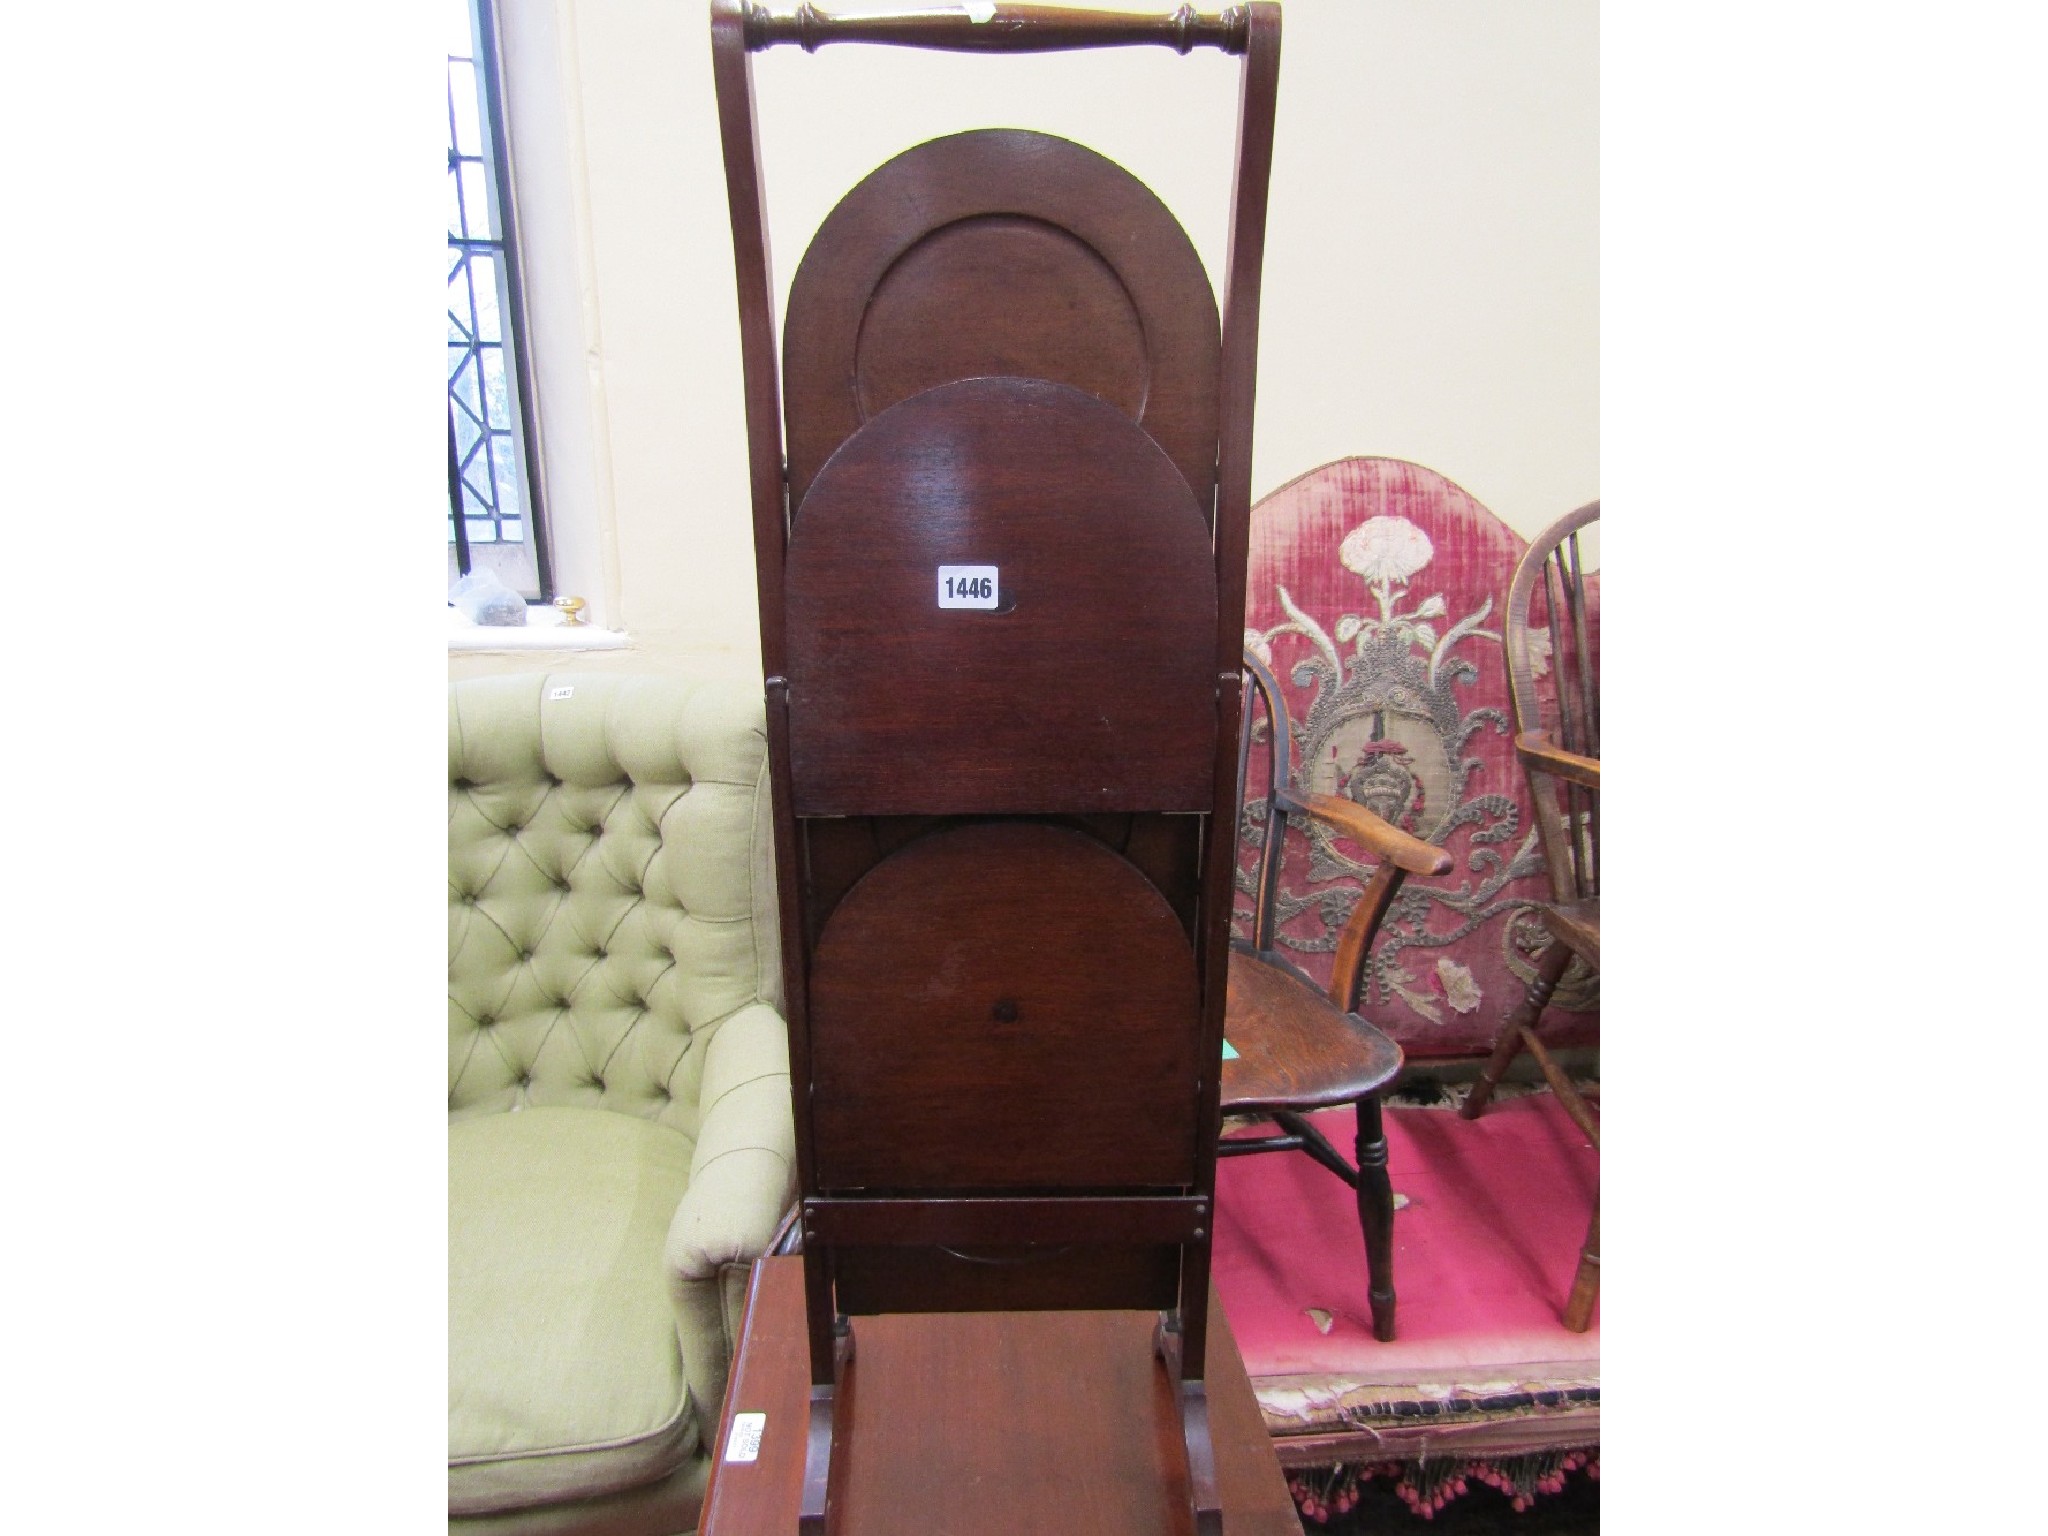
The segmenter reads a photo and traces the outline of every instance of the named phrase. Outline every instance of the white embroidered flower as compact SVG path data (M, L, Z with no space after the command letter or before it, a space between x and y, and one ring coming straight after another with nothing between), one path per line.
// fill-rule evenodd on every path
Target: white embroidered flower
M1469 968L1463 964L1447 957L1439 957L1436 968L1448 1002L1455 1011L1461 1014L1473 1012L1482 1000L1481 990Z
M1549 674L1552 654L1552 641L1547 630L1531 627L1526 633L1529 660L1533 677L1541 679Z
M1254 629L1248 627L1244 630L1243 647L1259 660L1261 664L1268 668L1272 666L1272 654L1270 645L1264 636Z
M1346 535L1339 548L1340 562L1372 584L1404 582L1432 559L1433 547L1421 529L1405 518L1383 515L1369 519Z
M1415 621L1446 616L1448 612L1447 602L1443 594L1434 594L1424 601L1411 616Z

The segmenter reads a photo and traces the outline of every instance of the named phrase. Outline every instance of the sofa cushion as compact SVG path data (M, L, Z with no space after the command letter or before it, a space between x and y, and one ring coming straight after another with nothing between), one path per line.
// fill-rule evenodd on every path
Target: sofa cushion
M691 1139L660 1123L603 1110L563 1106L484 1116L450 1125L450 1514L474 1514L592 1496L663 1478L696 1452L698 1437L664 1274L663 1241L689 1178Z

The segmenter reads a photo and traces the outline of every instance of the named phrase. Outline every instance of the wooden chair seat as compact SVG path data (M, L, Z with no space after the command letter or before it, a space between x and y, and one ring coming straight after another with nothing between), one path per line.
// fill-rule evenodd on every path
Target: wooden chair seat
M1580 900L1546 907L1539 910L1540 918L1551 934L1567 946L1588 965L1597 968L1600 960L1599 929L1599 899L1597 895Z
M1276 1110L1307 1111L1354 1103L1389 1083L1401 1068L1402 1054L1397 1044L1379 1029L1334 1004L1324 992L1286 962L1271 954L1261 957L1246 944L1233 944L1228 973L1226 1040L1238 1054L1222 1063L1221 1100L1224 1114L1269 1113Z

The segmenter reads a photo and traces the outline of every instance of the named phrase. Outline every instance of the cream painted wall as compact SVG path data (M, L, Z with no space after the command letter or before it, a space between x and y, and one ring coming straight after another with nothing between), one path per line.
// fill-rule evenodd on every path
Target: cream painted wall
M1366 452L1415 459L1455 479L1525 535L1598 493L1598 9L1593 0L1287 0L1266 270L1254 470L1255 497L1329 459ZM708 63L708 7L697 0L507 0L506 45L529 285L543 359L541 415L561 589L586 595L599 622L628 632L631 648L587 655L451 653L453 675L560 665L757 672L752 561L731 250ZM1147 181L1179 215L1213 277L1223 267L1237 62L1149 49L1092 56L986 59L842 47L810 55L779 49L756 60L776 283L783 284L833 199L900 147L967 126L1039 127L1097 147Z

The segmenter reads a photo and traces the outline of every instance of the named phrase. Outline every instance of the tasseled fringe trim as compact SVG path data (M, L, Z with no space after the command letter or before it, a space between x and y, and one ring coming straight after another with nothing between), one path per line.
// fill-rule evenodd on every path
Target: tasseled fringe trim
M1562 1493L1568 1473L1580 1471L1595 1481L1599 1475L1599 1449L1594 1447L1491 1458L1450 1458L1423 1462L1394 1461L1291 1471L1288 1475L1289 1488L1304 1520L1321 1525L1350 1511L1359 1502L1361 1484L1377 1477L1393 1480L1393 1492L1417 1515L1427 1520L1469 1491L1471 1483L1490 1486L1508 1498L1516 1512L1528 1510L1540 1496Z

